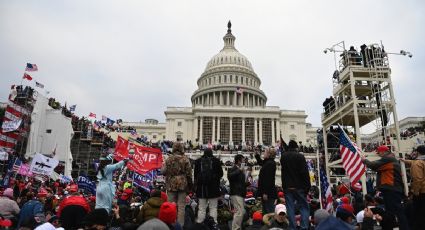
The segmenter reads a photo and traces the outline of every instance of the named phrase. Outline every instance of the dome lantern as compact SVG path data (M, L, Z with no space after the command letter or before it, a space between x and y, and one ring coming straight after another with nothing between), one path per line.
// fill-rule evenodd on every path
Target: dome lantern
M227 34L223 37L224 43L224 48L222 49L235 49L234 45L235 37L231 32L231 21L229 20L227 27L228 27Z

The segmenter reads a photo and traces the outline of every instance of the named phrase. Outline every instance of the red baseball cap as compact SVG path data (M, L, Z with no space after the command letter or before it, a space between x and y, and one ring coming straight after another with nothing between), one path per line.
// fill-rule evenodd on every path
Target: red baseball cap
M253 213L252 219L255 221L262 221L263 217L261 212L259 211L257 211Z
M377 154L378 153L380 153L389 151L389 148L387 146L383 145L382 145L380 146L376 149Z

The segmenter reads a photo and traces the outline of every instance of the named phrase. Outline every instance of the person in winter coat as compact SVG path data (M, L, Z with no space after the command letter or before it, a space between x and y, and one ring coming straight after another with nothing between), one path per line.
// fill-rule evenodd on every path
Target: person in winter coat
M245 168L242 167L242 163L244 159L244 156L240 154L237 154L234 159L234 166L228 170L227 177L228 175L228 179L230 186L230 198L233 205L236 211L233 216L232 226L232 230L240 230L242 225L243 217L245 209L244 206L244 198L246 194Z
M388 147L384 145L378 147L376 151L378 156L381 158L372 162L368 160L363 157L363 163L369 168L377 172L377 181L376 179L377 188L382 194L384 199L385 210L389 213L395 215L399 221L400 229L401 230L409 229L408 222L403 210L401 202L403 197L403 184L401 174L401 168L400 164Z
M419 155L416 160L410 160L400 159L406 163L406 166L410 167L411 176L412 176L411 190L413 194L414 223L411 225L416 229L425 229L425 221L422 220L422 217L425 212L425 145L419 145L416 150Z
M16 201L14 200L13 199L13 190L12 188L8 188L3 192L3 196L0 197L0 215L7 219L12 220L19 214L20 210L20 209Z
M184 154L184 147L181 142L177 142L173 144L173 154L167 158L161 170L162 173L165 177L165 185L169 201L177 203L177 222L184 226L185 206L185 198L188 191L192 189L193 182L192 181L192 170L189 159Z
M25 203L22 207L20 211L18 224L17 228L18 230L21 225L34 222L34 217L37 216L41 218L44 216L44 203L48 194L46 190L40 190L38 194L37 195L37 199L31 199ZM30 194L26 195L30 197ZM40 221L44 222L44 219Z
M271 229L285 229L283 230L289 229L289 225L286 215L287 209L286 211L286 206L282 204L278 204L275 208L274 214L272 217L272 218L269 223L263 226L262 230ZM267 218L267 215L264 217ZM270 215L270 214L271 213L267 214Z
M277 192L275 184L276 166L275 158L276 154L276 150L273 148L269 148L265 150L263 157L264 159L259 174L258 181L258 185L257 196L261 197L262 199L263 214L273 213L275 208L274 204L277 197Z
M159 190L153 190L151 193L151 197L144 203L140 210L136 219L137 224L141 224L148 220L155 218L158 218L158 214L161 206L164 201L161 197L161 191Z
M249 226L244 229L246 230L259 230L264 226L263 221L263 217L260 211L257 211L253 213L252 218L252 225Z
M57 215L61 221L62 225L65 229L75 229L80 226L81 222L85 217L86 214L90 212L90 206L87 201L78 191L78 187L76 184L72 184L69 189L70 195L64 199L62 201L59 205L58 212L57 210Z
M123 167L128 161L128 159L123 160L115 164L109 164L110 160L103 156L100 160L97 176L99 182L96 189L96 204L95 209L106 209L110 214L112 207L113 198L115 195L116 187L112 181L113 173L114 171Z
M223 172L220 160L213 156L212 149L208 148L204 152L203 156L195 161L194 171L195 179L194 183L196 190L196 194L199 199L198 213L198 217L196 222L201 223L204 221L207 207L209 207L209 214L217 224L217 203L220 196L220 181L223 176Z
M307 195L309 191L311 186L309 173L307 168L307 164L304 156L298 152L298 146L295 140L291 140L288 144L288 151L282 154L280 159L281 165L281 171L282 187L284 191L286 206L288 210L288 216L291 229L296 229L295 210L295 202L297 202L301 215L301 229L309 229L309 205L307 201Z

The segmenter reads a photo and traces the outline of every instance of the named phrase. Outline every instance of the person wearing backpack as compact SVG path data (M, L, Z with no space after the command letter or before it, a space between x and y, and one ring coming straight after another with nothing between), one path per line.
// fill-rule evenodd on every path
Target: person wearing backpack
M214 220L217 224L217 203L220 196L220 181L223 176L223 172L220 160L213 156L212 148L207 148L204 152L203 156L195 161L194 172L194 182L196 194L199 199L198 216L196 222L201 223L204 221L206 214L206 210L209 206L209 214Z
M416 229L425 229L425 223L422 219L425 212L425 145L421 145L417 147L418 156L415 160L411 160L399 159L404 162L408 168L410 165L410 170L412 179L411 186L411 190L413 194L413 207L415 216L414 217L414 222L416 222L411 225Z

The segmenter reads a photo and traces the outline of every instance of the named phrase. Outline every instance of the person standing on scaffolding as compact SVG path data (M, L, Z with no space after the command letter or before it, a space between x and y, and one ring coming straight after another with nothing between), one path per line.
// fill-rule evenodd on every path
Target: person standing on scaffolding
M385 211L396 216L399 224L400 230L408 230L409 228L408 222L406 217L402 206L403 190L403 183L401 173L401 168L400 164L388 147L384 145L377 147L376 152L380 159L374 161L370 161L362 157L363 163L369 168L377 172L377 176L376 183L377 189L382 193L385 207Z

